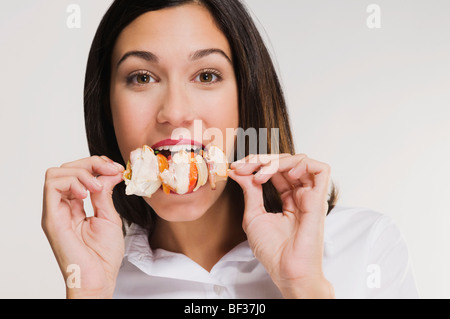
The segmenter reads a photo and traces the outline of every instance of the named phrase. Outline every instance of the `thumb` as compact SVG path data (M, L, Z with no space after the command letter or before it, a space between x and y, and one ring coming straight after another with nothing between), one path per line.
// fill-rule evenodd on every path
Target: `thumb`
M113 190L116 185L122 181L122 173L112 176L99 176L97 179L99 183L103 185L102 191L91 193L91 199L94 210L95 217L105 219L117 224L121 226L121 220L115 208L113 203L112 196Z
M254 182L254 178L253 174L247 175L240 175L235 172L232 169L229 173L229 177L236 181L240 186L243 190L245 206L244 216L243 221L243 225L248 225L253 219L259 215L266 213L264 205L262 185Z

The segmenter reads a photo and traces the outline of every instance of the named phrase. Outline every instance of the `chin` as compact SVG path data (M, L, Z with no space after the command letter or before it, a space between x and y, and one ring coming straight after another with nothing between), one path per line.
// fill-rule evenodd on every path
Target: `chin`
M165 194L162 189L158 189L152 196L151 198L144 198L146 202L150 205L159 217L169 222L188 222L195 221L203 217L208 210L215 204L225 189L226 183L219 183L214 191L207 184L201 187L195 192L182 195L172 193L168 194Z

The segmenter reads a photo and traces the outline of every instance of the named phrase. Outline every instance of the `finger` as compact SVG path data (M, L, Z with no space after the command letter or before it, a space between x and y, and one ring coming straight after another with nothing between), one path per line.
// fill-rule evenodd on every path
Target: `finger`
M56 178L68 177L73 176L77 177L80 181L85 187L85 188L91 192L95 192L101 190L103 186L93 174L87 170L83 168L74 168L62 167L60 168L53 168L48 170L46 175L46 179L49 180Z
M293 191L300 185L295 185L296 181L293 180L288 177L286 172L279 172L275 174L270 178L272 184L278 192L282 201L283 211L288 211L295 214L296 206L293 197ZM254 182L257 183L261 183L255 179Z
M305 158L308 157L304 154L298 154L293 156L292 155L284 156L270 160L267 164L261 166L259 170L255 175L255 182L263 184L276 175L280 175L280 173L284 173L295 167L295 166ZM284 192L286 187L290 188L291 185L296 183L296 181L285 174L282 174L284 178L278 177L278 186L280 186L279 192ZM284 181L288 182L287 186L283 186Z
M260 183L262 184L268 182L264 181L267 177L267 180L270 178L271 181L273 185L280 194L281 195L287 192L289 192L293 190L296 186L301 186L295 183L299 181L296 181L292 179L287 176L287 173L283 172L279 172L270 176L262 175L263 180L261 180L257 179L259 178L255 178L255 183Z
M95 217L105 219L117 224L121 226L121 219L116 210L114 206L112 196L113 190L116 185L122 181L122 174L119 173L113 176L99 176L98 179L103 185L103 189L99 192L91 193L91 201L93 206L94 212Z
M112 163L114 163L114 161L107 157L108 156L102 155L99 157L107 162Z
M297 207L303 212L310 212L314 211L319 212L323 212L323 214L312 214L322 218L328 210L328 193L330 182L330 177L331 169L329 165L312 159L305 159L287 174L292 178L297 178L304 186L295 189L293 195ZM308 196L305 196L307 191Z
M260 154L258 155L250 155L243 159L235 162L231 164L230 168L236 171L237 174L243 175L247 175L251 174L256 171L262 166L269 164L276 170L276 163L282 158L292 156L289 154Z
M324 189L328 192L328 185L329 187L331 169L329 165L325 163L321 162L308 158L304 158L293 168L287 173L290 178L299 180L305 187L310 187L318 189Z
M265 183L270 179L280 195L287 193L293 195L298 205L305 190L311 189L318 196L314 196L318 200L322 201L327 199L330 180L330 169L329 165L309 158L304 154L299 154L294 156L279 158L278 170L275 174L270 166L271 162L265 165L254 175L255 183Z
M110 160L105 156L100 157L98 156L93 156L79 160L61 165L62 168L83 168L90 172L94 174L101 175L107 175L111 176L124 171L123 166Z
M86 198L88 194L87 190L84 186L76 176L64 176L66 177L56 178L46 181L45 188L46 193L51 196L58 198L58 202L63 197L70 199L82 199Z
M70 201L76 199L81 200L85 199L88 195L86 188L83 185L76 177L72 176L57 178L46 181L44 186L43 221L53 221L60 220L61 223L69 227L71 218L70 214L64 215L58 215L61 205L70 205Z
M86 218L86 214L84 208L84 201L81 199L72 199L74 200L70 200L71 211L72 217L72 223L75 227L77 225Z
M229 177L236 181L241 187L243 191L244 197L245 208L244 212L243 225L245 230L251 221L257 216L265 213L262 185L253 183L253 175L247 176L238 175L235 171L229 171Z
M293 197L293 191L291 190L279 195L282 202L282 208L283 212L289 212L293 214L296 214L298 211L296 203Z

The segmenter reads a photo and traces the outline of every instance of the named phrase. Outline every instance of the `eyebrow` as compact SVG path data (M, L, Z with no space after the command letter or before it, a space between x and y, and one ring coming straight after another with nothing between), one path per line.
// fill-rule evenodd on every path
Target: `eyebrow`
M153 62L158 63L159 59L156 55L150 52L146 51L132 51L125 53L122 57L117 64L117 67L119 67L121 63L125 61L127 58L132 57L137 57L141 59L143 59L149 62Z
M190 57L191 61L195 61L205 57L212 54L219 54L226 58L229 63L232 64L232 60L231 59L223 50L215 48L209 48L211 49L207 49L199 50L195 51Z
M117 64L117 67L129 57L135 57L151 62L158 63L159 59L156 55L148 51L131 51L124 54ZM212 54L219 54L226 58L229 63L232 64L232 60L223 50L215 48L208 49L204 49L198 50L191 54L189 58L192 62L203 58Z

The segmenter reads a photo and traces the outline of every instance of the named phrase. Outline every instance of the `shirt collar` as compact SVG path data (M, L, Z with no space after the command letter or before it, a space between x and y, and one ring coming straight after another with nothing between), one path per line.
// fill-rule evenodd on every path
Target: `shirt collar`
M187 280L186 273L190 273L189 280L219 284L213 274L216 267L220 267L225 262L247 262L256 259L247 241L240 243L225 255L221 259L213 268L210 273L183 254L172 252L162 249L158 249L152 250L149 244L147 232L143 228L133 223L127 230L125 240L125 258L145 273L151 276L154 276ZM183 271L180 272L179 263L183 263Z
M125 252L124 257L130 257L146 255L151 255L152 252L149 246L147 234L145 230L136 224L132 224L126 228L125 245Z
M161 249L152 250L149 244L147 232L143 228L133 223L126 231L125 244L125 257L133 257L140 256L141 260L144 256L153 260L170 257L177 255L181 255L183 254L176 253ZM255 258L255 257L249 246L248 241L244 241L235 247L224 256L222 257L221 261L249 261Z
M148 241L148 235L146 231L136 224L132 224L127 230L125 240L125 257L132 263L148 275L177 278L176 268L173 272L168 269L170 265L170 261L183 260L187 261L201 268L201 267L184 255L180 253L171 252L163 249L158 249L152 250ZM225 255L221 259L218 263L229 262L248 262L254 260L255 257L249 245L248 241L244 241L235 247ZM325 231L324 246L324 256L328 257L334 253L333 242L329 235ZM205 279L200 277L198 281L202 281ZM205 269L205 273L208 273Z

